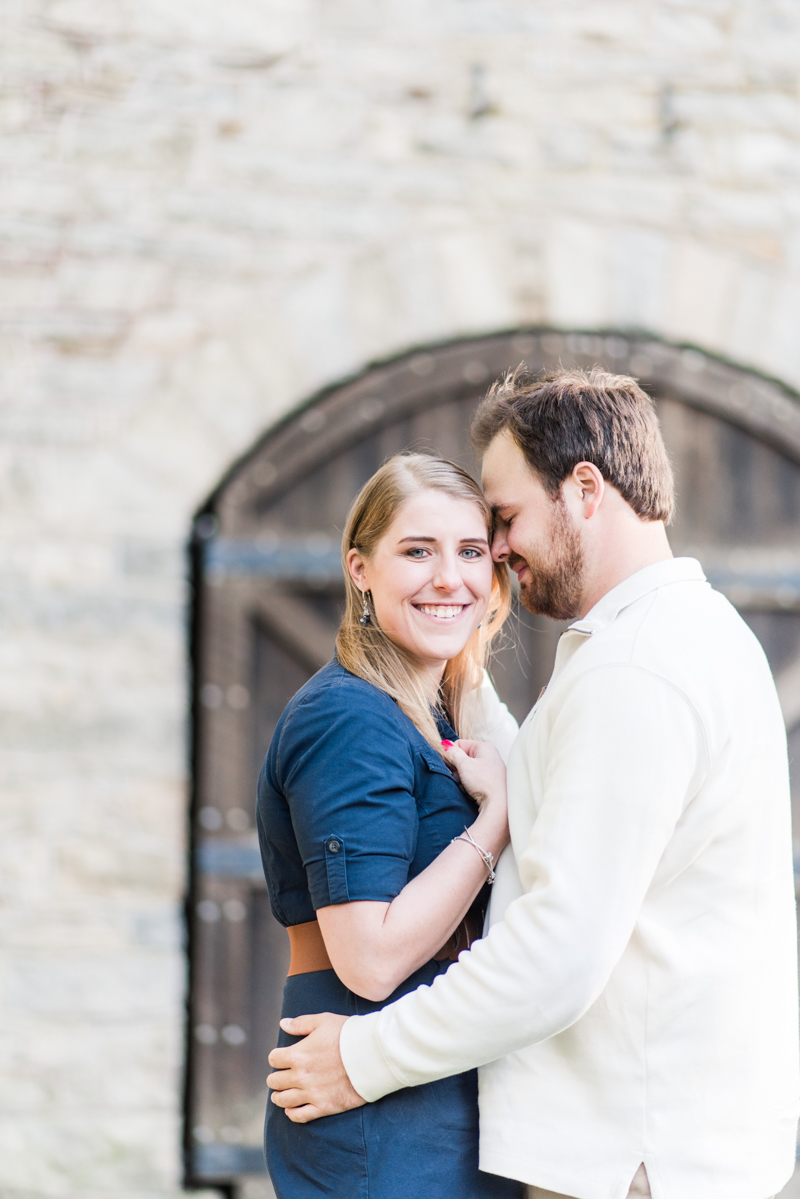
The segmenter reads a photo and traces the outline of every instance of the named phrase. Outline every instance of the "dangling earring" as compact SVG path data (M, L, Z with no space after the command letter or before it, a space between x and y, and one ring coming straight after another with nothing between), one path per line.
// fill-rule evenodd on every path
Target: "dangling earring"
M369 624L371 619L369 606L367 600L368 591L364 591L362 594L363 602L363 610L359 622L364 628Z

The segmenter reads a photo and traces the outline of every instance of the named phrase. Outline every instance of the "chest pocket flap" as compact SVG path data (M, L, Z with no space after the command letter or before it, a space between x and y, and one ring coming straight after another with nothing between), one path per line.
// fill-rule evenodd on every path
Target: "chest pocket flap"
M441 758L431 747L426 745L420 748L418 752L428 769L432 772L445 775L453 781L457 781L449 768Z

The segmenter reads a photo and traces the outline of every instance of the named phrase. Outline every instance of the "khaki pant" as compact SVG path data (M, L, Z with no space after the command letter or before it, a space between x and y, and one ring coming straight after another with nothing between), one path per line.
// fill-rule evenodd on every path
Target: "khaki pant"
M628 1199L650 1199L651 1193L645 1168L642 1164L637 1171L631 1184L628 1194ZM528 1199L570 1199L564 1196L532 1186L528 1188ZM775 1195L770 1198L775 1199Z
M648 1179L644 1165L640 1165L631 1184L628 1194L628 1199L650 1199L651 1194ZM528 1188L528 1199L570 1199L565 1196L533 1186Z

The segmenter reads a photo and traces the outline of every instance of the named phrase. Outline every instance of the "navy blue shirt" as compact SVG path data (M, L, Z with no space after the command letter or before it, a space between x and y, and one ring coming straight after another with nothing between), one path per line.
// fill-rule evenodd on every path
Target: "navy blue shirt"
M260 845L273 913L285 927L314 920L317 908L359 900L392 901L409 881L426 868L477 816L477 805L459 786L446 764L387 693L353 675L333 659L292 698L278 724L259 778L257 814ZM455 739L456 734L442 717L438 721L442 736Z

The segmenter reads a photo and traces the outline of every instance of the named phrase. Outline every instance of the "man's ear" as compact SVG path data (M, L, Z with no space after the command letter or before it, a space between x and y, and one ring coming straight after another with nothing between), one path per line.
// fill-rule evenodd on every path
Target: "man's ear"
M605 492L605 480L596 466L588 462L581 462L576 465L565 483L569 485L572 493L573 501L580 504L583 519L590 519L595 515L599 508Z
M358 549L353 548L349 550L346 559L349 572L357 587L362 591L367 590L368 586L366 579L366 564L362 555Z

